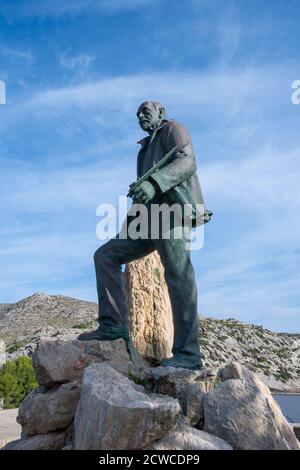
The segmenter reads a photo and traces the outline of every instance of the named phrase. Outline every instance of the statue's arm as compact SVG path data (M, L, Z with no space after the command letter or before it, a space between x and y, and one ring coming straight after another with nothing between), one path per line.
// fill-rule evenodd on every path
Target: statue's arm
M150 180L153 180L158 186L161 192L163 193L183 182L196 172L197 168L194 153L190 136L187 130L183 126L176 124L177 125L170 126L167 133L162 136L163 140L163 145L166 151L167 152L177 145L178 149L175 153L171 161L151 176Z

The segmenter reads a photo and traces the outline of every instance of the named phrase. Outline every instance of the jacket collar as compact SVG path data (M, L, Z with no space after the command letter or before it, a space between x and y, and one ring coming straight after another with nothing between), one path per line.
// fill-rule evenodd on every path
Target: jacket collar
M168 120L164 119L162 123L154 132L151 137L150 135L138 141L137 143L142 145L143 146L151 140L151 143L159 130L160 130L167 124Z

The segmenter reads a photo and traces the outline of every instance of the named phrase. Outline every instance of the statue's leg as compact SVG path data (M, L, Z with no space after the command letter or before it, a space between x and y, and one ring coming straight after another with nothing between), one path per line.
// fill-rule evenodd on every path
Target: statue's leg
M178 366L194 369L202 369L199 340L199 329L197 307L197 289L195 275L190 256L190 251L188 247L188 239L184 236L180 239L174 238L174 229L170 231L170 238L155 240L155 244L161 258L165 271L165 277L169 292L173 315L174 329L173 357L169 364L167 360L165 365L170 365Z
M99 248L94 255L95 266L99 307L99 326L98 330L86 334L80 335L79 339L85 340L98 339L109 340L121 337L128 339L129 335L128 330L128 315L123 282L122 265L140 258L149 254L156 249L151 240L143 239L132 240L131 238L123 239L117 237L110 240Z

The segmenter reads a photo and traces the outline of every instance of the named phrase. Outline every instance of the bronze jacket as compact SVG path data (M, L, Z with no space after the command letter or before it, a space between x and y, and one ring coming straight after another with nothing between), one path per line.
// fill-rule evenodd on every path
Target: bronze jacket
M149 136L139 141L141 148L137 157L137 174L138 178L142 176L156 163L165 155L176 146L178 146L177 150L171 158L166 164L150 177L156 188L159 188L157 197L155 201L160 204L165 203L170 205L176 203L183 205L187 204L184 212L187 218L191 218L192 226L197 226L209 221L212 215L212 212L204 208L204 202L199 181L197 174L197 169L195 156L190 136L186 128L174 120L164 120L162 124L151 137Z

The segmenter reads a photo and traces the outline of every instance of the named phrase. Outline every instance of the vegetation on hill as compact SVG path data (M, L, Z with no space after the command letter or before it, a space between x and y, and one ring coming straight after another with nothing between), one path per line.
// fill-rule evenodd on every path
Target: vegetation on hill
M15 360L9 361L0 368L0 398L4 398L4 409L18 408L22 401L29 392L38 386L36 380L31 358L23 356Z

